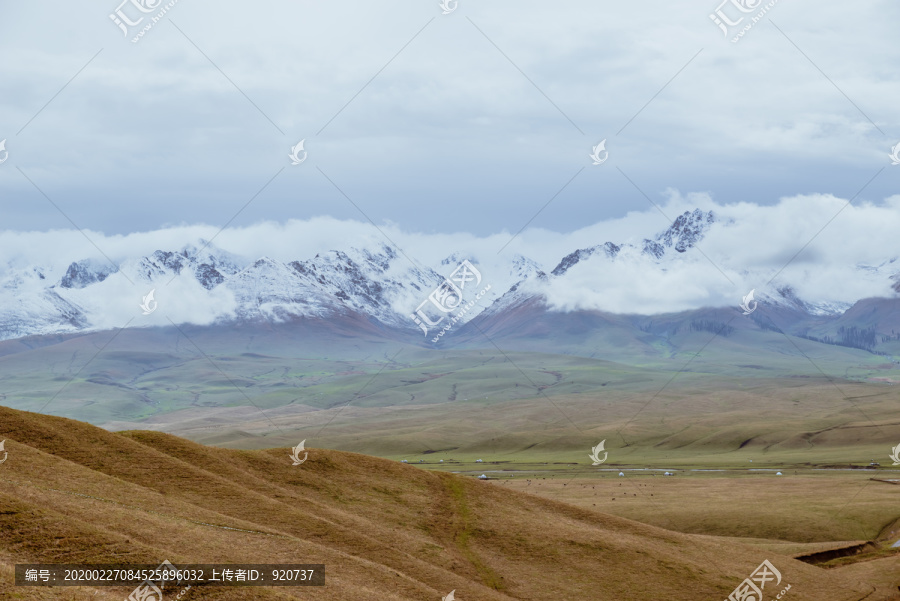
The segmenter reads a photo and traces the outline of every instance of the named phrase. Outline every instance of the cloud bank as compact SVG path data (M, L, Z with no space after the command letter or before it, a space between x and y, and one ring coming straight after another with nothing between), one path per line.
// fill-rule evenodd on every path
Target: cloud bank
M778 287L791 286L799 297L812 304L848 304L865 297L893 295L890 277L900 272L900 195L887 198L881 204L854 203L831 195L808 195L780 199L775 205L718 204L705 194L685 194L669 190L667 202L647 211L634 211L621 218L598 222L567 234L533 227L516 236L507 230L488 235L411 232L391 222L378 225L328 217L280 222L264 221L251 226L223 229L208 225L186 225L124 235L105 235L99 232L66 230L0 232L0 265L4 265L2 284L5 304L28 287L58 284L71 263L83 260L129 264L156 251L174 251L212 241L211 250L230 252L240 268L264 257L282 263L309 259L332 250L373 249L395 244L400 252L390 276L401 281L416 269L430 269L447 276L463 257L472 260L492 286L492 301L529 273L528 290L545 295L554 310L594 309L619 313L655 314L711 306L735 306L750 289L773 295ZM644 241L664 232L680 214L697 209L714 212L716 220L695 248L680 253L670 247L660 260L640 252ZM163 292L184 299L185 314L176 316L185 322L202 323L230 315L236 301L221 287L208 291L186 276L176 280ZM73 292L73 299L109 316L110 325L120 326L147 291L136 288L121 277L111 277L100 284L104 294L98 299L95 287ZM624 246L613 260L599 253L575 265L564 274L542 282L539 271L549 274L567 254L607 242ZM122 313L102 309L111 298L121 299ZM46 278L40 282L32 275L37 268Z
M224 224L254 198L231 225L246 227L267 219L282 223L328 215L343 220L393 221L408 231L478 234L518 229L558 192L559 196L531 225L567 233L646 205L643 193L660 203L666 188L710 191L719 202L769 204L781 196L827 192L850 198L889 163L888 150L900 141L895 99L900 97L894 25L900 18L900 4L879 0L853 5L780 3L737 44L730 43L709 18L719 0L684 5L663 0L620 3L573 0L558 5L534 0L461 1L452 15L442 15L437 0L297 2L270 7L226 0L211 4L180 2L135 45L108 18L120 1L90 6L59 0L38 3L6 3L0 29L0 51L16 60L0 61L0 140L6 139L10 159L0 166L0 200L6 227L18 230L70 227L69 221L46 200L44 193L79 227L119 234L186 223ZM870 182L862 198L875 199L897 193L896 172L886 171ZM290 166L288 151L303 138L310 157L301 166ZM594 168L587 154L605 138L610 161Z

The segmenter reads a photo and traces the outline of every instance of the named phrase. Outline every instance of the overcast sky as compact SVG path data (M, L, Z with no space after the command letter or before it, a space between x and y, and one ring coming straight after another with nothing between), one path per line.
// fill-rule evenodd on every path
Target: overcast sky
M900 47L895 43L900 4L889 0L852 2L778 2L735 44L709 19L720 1L667 2L461 0L444 16L437 0L178 2L136 43L130 40L164 5L145 15L129 0L120 10L129 19L145 18L125 36L110 17L122 0L84 4L52 0L25 3L0 0L0 133L9 155L0 166L0 230L49 230L76 226L113 236L175 225L242 226L322 216L393 224L407 232L487 236L528 227L564 234L665 202L671 194L703 193L719 204L775 205L784 197L821 194L881 206L900 189L900 170L887 156L900 140ZM604 138L609 155L604 164L594 166L588 154ZM288 154L302 138L307 160L293 166ZM732 20L744 15L729 1L721 10ZM830 227L847 227L840 215Z

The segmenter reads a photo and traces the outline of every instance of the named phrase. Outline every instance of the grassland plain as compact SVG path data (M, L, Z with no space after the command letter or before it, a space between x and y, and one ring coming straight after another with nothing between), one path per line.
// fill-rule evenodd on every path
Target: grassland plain
M305 438L315 445L416 462L506 461L525 465L551 463L586 464L588 450L603 439L610 454L607 466L719 468L837 467L866 466L873 460L887 464L890 448L900 442L900 430L895 389L888 385L844 382L838 386L824 378L729 378L690 374L661 390L606 386L601 392L556 394L552 387L539 392L532 389L523 398L507 398L487 391L484 397L391 405L366 403L361 407L353 397L321 411L297 404L263 412L255 408L195 408L135 423L107 424L116 428L140 426L168 431L200 442L236 448L263 448L275 445L290 446Z
M357 347L326 344L307 356L295 356L296 342L282 331L243 340L217 334L191 341L157 330L146 332L125 331L108 341L109 333L0 344L2 404L82 419L120 434L69 421L16 412L4 413L0 428L16 461L2 466L4 504L33 527L8 530L16 521L4 519L3 559L8 566L24 557L114 557L108 561L294 561L298 551L318 553L350 568L336 581L343 593L275 590L191 591L192 598L438 599L455 587L458 599L624 598L723 598L763 558L788 558L873 540L860 556L823 562L838 579L822 599L895 599L899 568L890 540L897 532L899 486L868 480L877 474L889 479L887 451L900 441L896 391L890 384L898 365L870 353L767 332L712 340L696 332L627 344L619 355L597 348L606 358L537 352L423 349L401 343L361 341ZM623 533L603 530L612 514L638 529L627 540L643 541L645 556L616 553ZM287 449L305 438L320 461L288 470ZM28 590L51 599L100 598L110 591ZM591 466L587 451L603 439L610 458L600 467ZM756 558L734 573L725 558L724 548ZM20 450L36 462L15 478L7 475L22 468ZM876 471L839 471L874 461L883 463ZM238 534L198 522L265 532ZM628 566L652 574L647 582L630 575ZM741 343L750 336L765 337L762 348ZM485 472L495 479L473 483L471 476ZM400 541L393 551L381 553L393 536ZM150 531L159 528L164 545L157 546ZM132 540L142 559L129 559ZM190 539L179 551L179 531ZM50 511L54 526L40 527ZM697 552L681 558L683 546Z
M679 470L670 478L659 472L652 473L629 471L620 478L617 471L607 472L601 477L586 475L574 478L567 472L536 472L525 477L491 480L490 484L514 490L524 490L545 497L606 512L681 532L789 543L810 543L809 549L815 549L817 544L838 541L898 540L900 535L895 524L900 518L900 487L872 480L873 474L864 469L859 473L785 470L784 475L730 470L716 473ZM799 555L809 548L797 546ZM900 480L900 470L891 475Z
M324 410L353 400L355 407L417 405L487 397L494 400L527 399L541 395L584 394L624 391L652 393L669 383L722 384L724 392L760 381L820 379L837 381L891 382L900 377L900 364L861 350L829 345L779 333L741 330L730 337L686 331L670 335L650 335L630 326L631 342L597 340L592 346L557 352L536 351L455 348L427 349L405 340L337 337L306 327L284 325L278 328L184 328L190 339L174 328L125 330L53 337L35 337L0 343L0 402L17 409L39 411L52 400L46 412L98 424L133 421L186 409L249 406L271 409L292 405Z
M891 600L885 575L858 570L845 577L843 567L827 570L792 559L789 555L726 539L675 532L571 504L451 474L432 472L365 455L313 448L306 463L292 467L287 448L247 451L206 447L165 433L142 431L112 433L81 422L0 408L0 437L5 438L9 458L0 468L0 596L18 599L122 599L129 590L80 588L26 589L12 587L13 564L28 562L142 563L273 562L311 562L327 564L327 585L321 589L227 588L193 588L184 599L437 600L454 589L458 600L548 599L687 600L724 598L766 558L775 563L790 588L791 600Z

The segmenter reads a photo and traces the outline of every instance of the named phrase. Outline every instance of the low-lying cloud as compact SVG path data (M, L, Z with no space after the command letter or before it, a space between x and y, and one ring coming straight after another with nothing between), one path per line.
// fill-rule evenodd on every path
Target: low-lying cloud
M5 266L2 280L4 304L30 286L58 285L71 263L87 259L122 265L122 273L80 291L67 291L68 297L109 321L108 326L122 326L146 290L143 281L137 287L124 278L140 258L159 250L171 252L212 241L211 249L231 252L242 268L265 256L281 263L307 260L330 250L370 249L377 252L382 244L396 244L401 253L391 277L403 279L403 269L430 268L443 275L449 274L461 258L470 258L492 285L496 299L530 269L523 257L535 263L537 269L549 274L570 252L610 242L624 247L613 260L599 253L544 282L533 276L525 288L545 295L552 308L565 311L591 309L622 313L654 314L711 306L734 306L751 288L772 295L778 287L791 286L799 297L810 303L851 303L864 297L892 295L890 276L900 272L900 194L879 204L854 204L831 195L810 195L785 198L770 206L747 203L719 205L707 195L669 192L668 200L657 209L631 212L619 219L602 221L567 234L531 228L516 236L504 230L488 236L411 232L389 222L380 225L323 217L279 223L266 221L251 226L221 230L210 225L185 225L146 232L109 236L93 231L0 232L0 265ZM221 286L208 291L185 273L157 294L173 294L191 302L182 302L183 313L171 318L198 324L232 316L235 299ZM714 212L716 221L696 246L681 254L671 247L660 260L641 253L643 242L666 230L678 215L696 209ZM111 298L126 298L120 314L105 308ZM36 268L46 279L22 283Z

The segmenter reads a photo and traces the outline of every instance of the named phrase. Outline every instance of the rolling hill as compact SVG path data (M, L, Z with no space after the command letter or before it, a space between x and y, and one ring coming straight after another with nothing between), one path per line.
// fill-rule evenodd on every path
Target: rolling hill
M572 600L723 599L766 558L778 568L792 600L857 601L872 593L874 587L836 570L824 570L771 551L764 551L730 540L678 533L451 474L428 472L394 462L352 453L311 448L308 462L292 467L287 448L241 451L211 448L158 432L136 431L113 433L79 422L0 407L0 439L6 439L7 461L0 465L0 597L7 599L123 599L128 589L16 588L11 585L14 563L162 563L325 563L327 584L322 588L192 588L182 600L197 599L436 600L455 590L456 600Z

